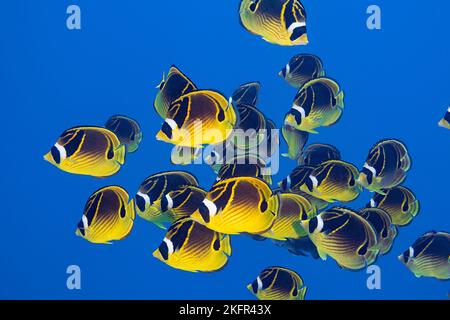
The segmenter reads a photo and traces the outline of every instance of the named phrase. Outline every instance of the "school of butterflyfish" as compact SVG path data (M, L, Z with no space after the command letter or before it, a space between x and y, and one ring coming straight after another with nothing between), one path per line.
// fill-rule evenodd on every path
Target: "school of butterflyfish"
M155 173L146 178L132 198L121 186L107 186L93 193L88 199L76 229L77 235L92 243L106 244L126 238L132 230L136 215L168 231L160 244L155 246L153 256L172 268L193 272L214 272L224 269L232 253L231 236L238 235L250 236L257 240L271 239L276 245L294 254L324 260L330 257L343 269L359 270L375 262L378 257L388 254L398 233L398 229L408 225L419 212L419 203L413 192L403 185L411 166L411 160L406 145L397 139L384 139L370 147L366 161L359 168L343 159L339 150L332 145L319 143L307 145L310 134L316 134L321 128L335 125L344 113L344 93L337 82L326 76L323 61L313 54L298 54L278 74L298 91L280 129L287 147L286 157L295 161L296 168L274 188L270 166L271 158L281 146L276 124L258 108L260 83L254 82L243 84L228 98L218 91L201 89L177 67L172 66L157 88L154 109L161 118L161 125L155 139L174 145L170 162L179 166L194 163L203 153L207 164L218 179L209 189L203 189L194 175L182 170ZM143 135L138 122L126 116L116 115L108 119L104 127L80 126L65 130L43 158L65 172L104 178L116 174L125 163L126 154L137 151ZM287 46L307 44L306 11L298 0L242 0L240 7L240 18L244 28L271 43ZM398 258L414 275L442 279L450 279L450 233L431 231L421 236ZM259 299L303 300L308 289L295 270L274 266L265 269L247 287ZM347 205L359 197L365 188L374 194L366 207L358 210ZM448 128L450 119L448 114L439 124Z

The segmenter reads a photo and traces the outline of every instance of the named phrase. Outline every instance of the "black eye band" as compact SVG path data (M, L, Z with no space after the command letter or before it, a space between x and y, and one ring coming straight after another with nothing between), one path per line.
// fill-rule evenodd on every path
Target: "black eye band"
M172 139L173 136L172 129L168 123L166 122L165 121L162 127L162 132L169 138L167 139Z
M61 159L59 150L54 146L51 149L51 155L56 164L60 164L61 163Z

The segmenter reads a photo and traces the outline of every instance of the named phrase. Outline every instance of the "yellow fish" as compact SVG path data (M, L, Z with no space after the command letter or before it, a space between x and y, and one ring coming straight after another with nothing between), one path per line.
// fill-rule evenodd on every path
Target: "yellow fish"
M328 255L332 257L341 267L353 270L361 269L373 263L376 259L378 254L377 243L377 237L373 228L369 222L350 209L339 207L334 207L307 221L302 222L304 230L308 232L310 238L317 248L321 258L325 260Z
M301 277L295 271L282 267L270 267L263 270L257 278L257 279L246 287L260 300L304 300L307 289Z
M340 89L339 85L334 81L328 78L319 78L310 81L303 86L297 94L292 107L285 119L285 124L292 126L299 130L311 133L317 133L316 129L320 127L327 127L337 123L343 114L344 106L344 93Z
M394 225L404 226L409 224L419 212L420 208L419 202L413 192L407 188L402 186L400 186L390 189L381 190L383 194L377 193L372 198L367 206L371 208L378 208L383 210L389 214Z
M161 118L166 119L169 108L173 101L177 100L177 99L186 94L197 90L197 88L193 82L175 66L172 66L166 79L164 75L161 82L157 87L159 90L154 102L154 107L157 112Z
M315 207L304 197L298 194L290 193L278 193L279 201L279 208L277 216L271 228L267 231L261 234L261 236L277 240L296 239L307 236L307 232L298 232L298 229L294 227L296 224L309 219L316 215Z
M258 102L260 87L261 89L261 84L258 82L252 82L241 85L233 94L232 97L233 104L234 102L237 106L240 105L245 105L256 106Z
M351 164L342 161L332 160L323 163L313 169L308 178L304 180L304 184L301 186L300 190L310 194L315 197L330 202L350 202L356 199L360 195L361 187L356 182L358 175L358 169Z
M311 144L303 151L301 156L299 160L299 164L310 166L317 166L327 161L332 160L341 160L341 154L339 150L335 147L331 145L325 144Z
M192 186L182 187L182 188L175 191L170 192L164 196L161 200L161 211L172 217L172 223L182 217L188 217L197 210L200 205L206 196L207 192L200 188Z
M288 152L282 155L283 157L287 157L292 160L298 160L301 156L302 151L307 142L309 138L309 133L301 131L290 125L284 124L282 128L282 134L285 141L288 146Z
M433 277L442 280L446 280L450 279L450 234L447 232L440 232L432 231L425 234L415 241L413 245L401 255L400 254L399 259L417 277Z
M397 229L392 222L391 218L387 212L381 209L375 208L365 208L358 213L371 224L377 236L377 247L379 250L379 254L383 255L389 252L393 244L393 242L397 234Z
M169 171L156 174L153 175L144 180L135 196L136 210L140 217L155 224L161 228L165 228L165 223L173 223L173 216L168 215L163 212L161 206L161 200L168 194L173 191L176 191L190 186L197 187L199 186L197 179L190 173L182 171Z
M239 120L236 124L233 134L230 138L230 140L234 146L241 149L246 150L254 149L263 142L266 132L267 124L266 119L264 115L260 110L253 106L241 104L237 106L237 110L239 115Z
M187 218L182 218L174 223L170 228L158 249L154 251L153 256L161 261L174 268L191 272L211 272L218 271L225 267L231 252L231 244L230 237L211 230L202 225Z
M379 193L383 193L382 189L388 189L393 188L399 185L405 180L407 171L409 171L411 165L411 161L407 149L403 143L397 140L383 140L372 147L357 182L370 191Z
M308 43L308 39L306 27L306 13L303 4L298 0L242 0L240 6L240 17L241 23L245 29L251 33L259 35L265 40L271 43L284 46L305 45Z
M266 164L263 160L256 156L250 155L244 156L237 156L226 163L222 165L218 173L217 181L219 181L235 177L254 177L266 180L270 184L272 181L269 168L266 168Z
M75 174L86 175L97 177L106 177L111 176L118 172L125 161L126 148L120 142L116 135L112 132L106 129L97 127L76 127L65 131L60 137L52 148L44 157L44 159L63 171Z
M136 120L125 116L119 115L114 115L109 118L105 124L105 128L109 130L115 134L119 140L121 144L126 146L127 153L132 153L137 150L143 138L143 134L139 124Z
M200 90L185 94L171 104L164 122L161 129L157 135L157 139L163 141L179 146L190 147L198 147L207 144L217 144L228 139L236 123L236 114L234 108L222 94L211 90Z
M221 233L228 234L250 233L255 234L262 233L270 229L275 220L278 209L278 197L272 194L272 191L267 183L260 179L252 177L237 177L220 181L215 184L209 192L197 211L192 214L191 218L213 230Z
M299 54L290 59L289 63L285 66L279 74L282 77L292 86L296 88L300 88L309 81L320 77L324 77L325 73L322 62L320 58L314 55L310 54Z
M112 241L121 240L128 236L132 229L135 217L134 205L133 198L129 203L129 195L123 188L116 186L109 186L101 189L92 194L86 204L82 218L78 225L76 232L77 235L93 243L104 244L110 244Z

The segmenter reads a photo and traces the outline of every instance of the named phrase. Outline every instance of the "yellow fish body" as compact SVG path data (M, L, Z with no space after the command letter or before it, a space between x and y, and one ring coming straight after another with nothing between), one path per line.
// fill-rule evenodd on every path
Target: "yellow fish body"
M279 74L281 76L292 86L296 88L300 88L309 81L320 77L324 77L325 73L322 62L320 58L314 55L310 54L299 54L290 59L289 63L285 66Z
M393 224L391 219L388 213L381 209L375 208L365 208L358 213L371 224L377 236L377 247L379 250L379 254L383 255L389 252L393 244L393 242L397 234L397 228Z
M265 232L272 226L275 220L278 209L278 197L273 194L268 184L264 181L260 179L252 177L237 177L220 181L215 184L209 192L197 211L192 214L191 218L196 221L215 231L226 234L232 234L247 233L256 234Z
M359 177L358 181L362 186L370 191L374 192L383 193L382 189L388 189L393 188L399 185L405 180L407 171L410 169L411 161L407 148L401 141L389 139L391 140L383 140L372 147Z
M301 277L294 271L286 268L278 267L270 267L263 270L257 278L250 284L246 287L260 300L304 300L307 289Z
M259 97L259 93L261 86L262 85L258 82L252 82L241 85L237 90L236 89L232 96L232 102L236 104L237 106L240 105L246 105L255 106L256 108L258 101Z
M267 231L261 234L261 236L277 240L296 239L307 236L307 233L303 231L299 233L297 228L295 228L295 224L300 223L301 221L310 219L316 214L315 207L304 197L298 194L290 193L279 193L279 208L277 216L271 228Z
M303 4L298 0L242 0L240 7L240 19L243 26L246 30L254 34L259 35L268 42L284 46L305 45L308 43L308 39L306 27L306 14Z
M132 198L129 203L129 195L123 188L116 186L111 186L100 189L91 196L86 204L82 218L78 225L76 232L78 236L82 237L92 243L105 244L111 243L111 241L121 240L128 236L132 229L135 217L134 203Z
M175 66L172 66L166 79L163 75L162 81L157 87L159 90L154 102L154 108L160 116L161 118L166 119L169 108L173 101L190 92L196 91L198 89L193 82Z
M376 259L378 254L377 243L377 237L371 224L352 210L346 208L334 207L307 221L303 221L303 227L308 233L311 240L315 244L322 259L326 259L327 255L331 256L341 267L353 270L359 270L373 263Z
M331 145L325 144L312 144L305 148L299 160L300 164L308 166L317 166L327 161L334 160L341 160L341 154L339 150L335 147Z
M63 171L75 174L86 175L97 177L106 177L114 175L118 172L125 161L126 148L120 142L116 135L112 132L106 129L98 127L76 127L65 131L60 137L50 151L44 157L44 159Z
M187 218L182 218L174 223L169 229L163 241L157 250L154 251L153 256L161 261L174 268L191 272L211 272L218 271L225 267L231 252L231 244L230 237L211 230L202 225Z
M417 277L433 277L442 280L446 280L450 279L450 234L447 232L440 232L432 231L425 234L415 241L413 245L401 255L399 256L399 260Z
M120 115L114 115L109 118L105 124L105 128L109 130L115 134L119 140L121 144L126 146L126 150L129 154L135 152L138 148L143 138L143 134L138 122L132 118Z
M316 129L320 127L325 127L330 126L338 122L343 113L344 105L344 93L340 89L339 85L334 81L328 78L320 78L309 81L305 84L296 95L292 108L286 116L284 124L292 126L299 130L311 133L317 133Z
M298 160L301 156L302 151L309 138L309 133L301 131L290 125L284 124L282 128L282 134L285 141L288 146L288 152L281 156L287 157L292 160Z
M314 168L309 176L301 187L300 190L310 194L315 197L330 202L350 202L356 199L360 195L361 187L356 182L358 175L358 169L351 164L337 160L331 160L325 162Z
M172 222L184 217L190 217L192 213L196 211L206 196L207 192L200 188L192 186L188 186L168 193L161 199L161 211L164 213L170 214L173 218Z
M161 129L157 135L157 139L163 141L179 146L190 147L198 147L207 144L217 144L228 139L236 123L236 114L234 108L222 94L211 90L199 90L184 95L173 102L170 106L166 117Z
M377 193L375 194L367 206L368 207L381 209L388 213L391 218L394 225L404 226L409 224L419 212L420 208L419 202L413 192L404 186L400 186L390 189L381 190L383 194Z
M143 181L135 197L136 209L139 216L144 219L153 223L162 228L165 228L165 224L173 222L176 217L169 212L163 212L161 206L161 200L169 193L189 186L198 187L198 181L192 174L182 171L169 171L152 175Z

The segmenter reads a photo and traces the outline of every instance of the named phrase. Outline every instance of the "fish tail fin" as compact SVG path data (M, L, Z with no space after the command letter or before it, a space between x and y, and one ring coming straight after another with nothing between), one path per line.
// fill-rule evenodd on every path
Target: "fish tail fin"
M345 95L343 91L341 91L336 98L337 104L337 105L339 108L344 109L344 101Z
M127 212L129 212L129 215L132 220L134 220L136 216L135 207L134 199L130 199L132 200L128 203L127 208Z
M222 240L222 245L224 253L228 256L231 256L232 252L230 236L228 235L226 235Z
M125 161L125 157L126 157L127 150L126 146L122 144L115 150L115 159L120 165L124 165Z

